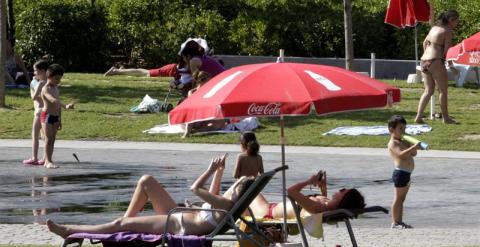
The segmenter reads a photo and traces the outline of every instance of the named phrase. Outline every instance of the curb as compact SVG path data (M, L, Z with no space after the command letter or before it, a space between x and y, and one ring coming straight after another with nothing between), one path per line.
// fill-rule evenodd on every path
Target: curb
M177 150L188 151L202 151L207 152L211 151L220 152L238 152L239 149L238 144L229 144L177 143L153 142L133 142L111 141L89 141L67 140L58 140L55 144L55 148L84 149L109 149L142 150L156 150L173 151ZM348 147L325 147L303 146L286 146L284 152L294 154L328 154L351 155L384 156L390 156L385 148L370 148ZM418 157L433 158L471 159L480 159L480 152L457 151L429 150L419 152ZM11 148L31 148L31 139L0 139L0 147ZM281 147L278 145L261 145L261 152L266 153L281 153Z

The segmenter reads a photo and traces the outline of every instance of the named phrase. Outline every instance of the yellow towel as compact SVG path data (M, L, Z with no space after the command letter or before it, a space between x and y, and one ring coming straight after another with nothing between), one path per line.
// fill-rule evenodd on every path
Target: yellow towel
M311 236L316 238L323 239L323 214L321 213L311 215L311 214L307 213L306 215L301 216L301 221L303 225L306 232ZM283 219L258 218L256 218L257 221L266 224L283 224ZM296 226L296 219L288 219L286 224ZM252 219L249 215L244 218L249 221L252 221ZM289 234L292 235L297 235L295 234ZM294 230L293 228L289 230ZM291 231L294 232L296 231Z

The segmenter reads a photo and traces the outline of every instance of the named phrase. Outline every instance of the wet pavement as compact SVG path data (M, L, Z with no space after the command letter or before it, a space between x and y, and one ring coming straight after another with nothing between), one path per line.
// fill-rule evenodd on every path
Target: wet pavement
M187 189L198 174L206 168L212 156L229 152L225 177L222 187L226 188L234 181L231 176L233 163L240 147L235 145L172 144L166 143L137 143L93 142L59 142L54 154L54 158L62 168L50 170L37 166L28 166L21 164L21 160L28 157L30 150L27 140L0 140L0 224L19 224L42 223L47 217L61 223L103 223L122 215L128 204L136 182L142 174L150 174L159 179L178 202L183 202L184 198L197 200ZM480 154L471 152L462 153L434 151L421 151L416 159L416 168L413 174L412 185L405 204L404 221L419 228L480 228L480 199L479 176ZM389 209L393 193L393 187L390 181L392 162L385 149L288 147L286 159L290 168L287 173L288 184L301 180L320 169L327 170L330 194L343 187L356 187L365 195L367 204L384 206ZM354 226L377 227L389 226L390 219L388 215L380 214L370 214L354 222ZM278 146L263 146L262 153L266 171L281 165ZM280 201L281 177L277 176L268 186L264 192L270 201ZM72 156L73 152L78 156L80 163ZM146 207L145 214L150 214L151 210Z

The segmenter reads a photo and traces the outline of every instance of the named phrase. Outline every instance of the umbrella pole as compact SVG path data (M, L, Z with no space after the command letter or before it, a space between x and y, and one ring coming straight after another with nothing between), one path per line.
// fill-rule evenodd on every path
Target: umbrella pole
M418 63L418 36L417 25L415 25L414 30L414 34L415 34L414 38L415 42L415 66L416 66L420 65Z
M284 238L286 242L288 237L287 222L287 214L286 193L287 195L286 186L286 172L284 168L282 171L282 198L284 207L283 208L283 215L284 215L283 219L284 221L283 228L285 236L284 237ZM284 117L282 114L280 117L280 130L281 140L280 138L281 145L282 165L283 168L285 165L285 147L284 126Z

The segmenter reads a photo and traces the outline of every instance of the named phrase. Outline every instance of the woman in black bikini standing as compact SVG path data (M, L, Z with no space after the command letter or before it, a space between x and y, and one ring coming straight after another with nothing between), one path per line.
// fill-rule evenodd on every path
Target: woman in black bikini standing
M435 24L430 30L423 43L424 52L421 58L422 75L424 80L425 89L420 99L417 114L415 120L416 123L424 123L422 117L424 110L435 90L435 85L437 85L439 89L439 99L444 124L453 124L457 123L448 115L448 75L444 64L447 51L451 46L453 34L453 29L458 25L459 15L457 11L453 10L449 10L440 14Z

